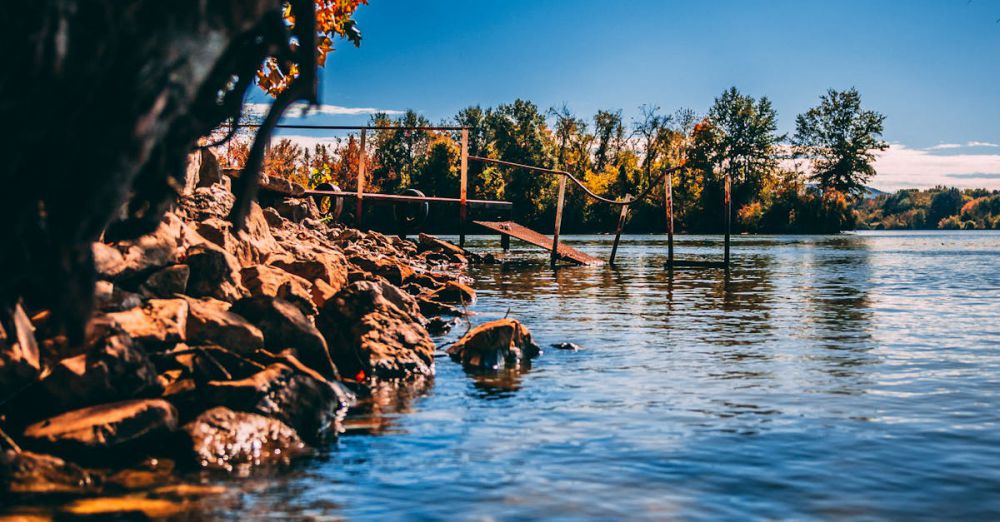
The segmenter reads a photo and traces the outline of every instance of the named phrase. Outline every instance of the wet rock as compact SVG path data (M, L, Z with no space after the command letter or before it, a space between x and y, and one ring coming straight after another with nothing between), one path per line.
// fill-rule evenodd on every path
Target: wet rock
M156 448L155 443L176 429L177 413L174 407L164 400L156 399L146 399L103 404L72 411L41 421L26 428L22 437L25 446L50 452L61 457L84 462L100 462L106 465L108 458L115 460L132 458L146 453L140 449Z
M561 350L574 351L578 351L582 349L579 345L569 342L564 342L560 343L555 343L551 344L552 347Z
M0 490L16 494L76 494L85 493L95 488L95 477L85 469L54 456L26 451L18 452L7 450L0 453Z
M60 361L52 367L50 373L41 381L39 390L32 394L25 394L17 404L15 415L25 417L29 420L82 407L89 404L110 402L157 394L161 391L155 368L143 349L133 345L132 340L127 334L112 329L97 338L86 352Z
M462 256L464 254L464 250L458 246L428 234L420 233L418 239L419 251L435 251L447 254Z
M35 328L19 303L14 308L8 321L0 321L0 398L6 399L39 377L41 369L40 352L34 334Z
M125 490L145 490L170 482L175 466L174 461L168 459L148 458L136 466L117 471L106 478L104 482L106 490L113 487Z
M61 508L64 514L76 518L92 518L98 520L136 520L163 519L178 516L190 508L188 504L162 499L156 499L137 496L125 497L99 497L79 499L69 503Z
M185 340L189 310L188 302L183 299L150 299L144 306L121 312L110 313L106 316L116 322L135 343L148 350L154 350L170 346Z
M242 299L233 305L232 311L248 319L264 333L264 344L267 349L274 351L280 351L286 348L291 348L299 360L329 379L339 379L337 371L330 357L326 341L314 324L294 305L286 301L267 296L259 296Z
M199 244L188 249L185 263L189 266L190 272L187 288L187 294L196 297L211 297L225 301L232 302L249 294L242 285L239 270L239 264L233 256L218 246L209 243Z
M225 406L234 410L255 413L277 419L292 427L304 440L314 441L336 428L336 419L348 405L350 398L341 387L314 374L301 372L285 364L276 363L270 365L264 370L245 379L230 381L213 381L205 384L204 395L207 404Z
M433 301L424 297L418 297L417 300L420 312L425 316L447 315L450 316L461 316L466 315L464 311L457 307Z
M165 298L184 293L190 276L190 269L187 265L179 264L164 268L154 273L141 285L140 290L143 294L149 297L156 297Z
M334 363L344 376L358 375L385 378L397 378L417 374L433 374L433 356L434 346L417 315L412 297L390 285L371 282L358 282L350 285L324 304L317 319L317 325L327 340Z
M442 287L424 296L428 299L439 303L464 305L470 305L474 303L476 299L476 292L470 287L457 281L448 281Z
M188 299L189 310L186 334L188 344L214 344L222 347L244 356L248 355L264 346L264 336L260 329L238 314L229 311L230 304L214 299Z
M446 351L455 360L470 368L489 370L499 370L513 365L520 361L534 357L541 353L539 346L532 341L530 331L519 322L513 319L500 319L479 325L467 333Z
M458 322L458 318L447 319L437 316L430 319L427 325L428 332L432 335L443 335L449 332Z
M306 447L294 430L279 420L252 413L236 412L224 407L216 407L206 411L182 428L185 446L194 457L194 461L204 468L231 472L235 469L272 464L287 464L293 458L306 452Z
M412 268L396 260L384 257L373 258L360 255L354 255L348 259L353 264L364 271L384 278L395 286L402 286L416 273Z

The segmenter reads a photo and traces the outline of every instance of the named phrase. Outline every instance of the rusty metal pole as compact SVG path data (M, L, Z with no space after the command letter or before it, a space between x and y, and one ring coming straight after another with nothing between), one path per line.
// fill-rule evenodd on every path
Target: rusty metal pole
M673 209L672 186L672 172L665 177L666 216L667 220L668 248L668 266L673 268L674 260L674 222Z
M360 230L363 220L363 196L365 184L366 168L366 130L362 128L360 132L359 155L357 177L356 210L356 225Z
M563 173L560 178L557 205L554 229L552 248L550 260L551 267L555 268L559 256L558 252L559 242L559 237L563 210L566 182L566 177Z
M725 228L724 247L724 264L725 270L729 271L730 259L730 236L732 213L731 208L732 204L731 199L731 183L729 174L727 173L725 177L724 202L725 211L724 224Z
M464 249L467 212L467 187L468 165L468 129L463 128L461 132L461 148L460 171L460 235L459 246Z
M624 205L623 204L617 226L616 233L609 261L609 264L613 266L625 222L630 208L628 204ZM627 202L631 202L631 197L626 194L625 201Z

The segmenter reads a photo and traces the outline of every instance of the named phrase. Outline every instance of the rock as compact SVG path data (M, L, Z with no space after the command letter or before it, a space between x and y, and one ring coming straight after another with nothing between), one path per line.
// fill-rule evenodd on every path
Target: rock
M569 342L564 342L560 343L554 343L550 345L557 349L571 351L578 351L582 349L579 345Z
M147 490L170 481L175 467L174 461L167 459L147 458L133 467L119 470L107 477L104 482L105 490L110 486L125 490Z
M211 217L224 218L228 215L235 201L235 197L229 189L228 184L212 184L207 186L197 188L192 194L182 197L179 203L181 209L191 221L202 221Z
M95 285L95 304L98 310L105 312L116 312L128 310L138 307L142 305L142 296L138 294L121 289L118 285L108 281L98 280Z
M466 367L489 370L499 370L523 360L538 356L542 350L532 341L530 331L519 322L513 319L500 319L479 325L470 331L449 348L447 352L454 360L459 361Z
M95 477L83 468L54 456L24 451L19 453L12 450L0 452L0 491L23 495L34 494L78 494L87 492L95 488Z
M175 263L177 259L178 242L183 224L177 216L171 213L167 213L163 221L156 230L135 240L118 242L113 245L123 257L125 266L119 270L106 268L111 273L118 273L113 277L115 281L131 278Z
M140 346L149 350L154 350L170 346L185 340L189 310L189 303L183 299L151 299L142 307L121 312L109 313L107 317L115 321L132 340Z
M166 267L154 273L141 285L140 290L144 295L151 297L158 297L165 298L184 293L190 276L190 269L187 265L181 264Z
M310 199L306 198L289 198L285 197L269 206L275 209L279 215L292 222L299 223L308 218L315 217L309 204Z
M343 375L350 376L362 375L383 378L397 378L417 374L433 374L433 357L434 345L418 317L413 316L412 297L389 285L371 282L358 282L350 285L324 304L317 319L317 325L327 340L334 363ZM394 301L402 303L409 311L400 308Z
M315 280L311 293L312 300L317 309L321 307L340 290L321 280Z
M75 519L82 518L88 518L110 520L128 520L173 519L188 510L191 506L185 503L162 499L158 499L135 496L125 497L95 497L74 500L61 508L63 513Z
M428 332L432 335L443 335L449 332L458 322L458 318L453 318L449 320L439 316L437 316L430 319L427 325Z
M261 208L257 203L253 202L248 213L244 230L239 232L237 236L241 244L245 245L248 255L240 257L241 266L248 266L261 263L274 256L283 253L284 249L273 236L266 218Z
M218 159L213 152L207 149L200 150L201 155L198 176L197 187L208 187L214 184L222 184L228 191L231 182L229 178L223 175Z
M189 344L215 344L244 356L251 354L264 346L264 336L260 329L241 316L230 311L228 303L212 299L188 299L189 309L186 337Z
M314 324L303 314L299 308L286 301L268 296L258 296L242 299L233 305L232 311L248 319L263 332L265 347L272 351L280 351L286 348L291 348L299 360L329 379L339 379L339 375L330 357L326 341Z
M301 372L285 364L277 363L270 365L264 370L246 379L231 381L213 381L205 384L204 395L207 404L225 406L234 410L255 413L277 419L292 427L304 440L315 441L336 427L336 420L340 412L349 405L350 398L340 387L313 374Z
M462 309L449 305L430 300L425 297L418 297L417 300L421 313L425 316L445 315L454 316L461 316L466 315Z
M189 153L187 157L186 168L184 179L184 185L181 191L182 195L192 193L199 183L199 175L202 168L203 155L202 151L196 151Z
M344 255L338 252L311 252L308 258L298 258L287 255L274 257L269 260L269 264L282 269L289 273L296 275L310 282L321 280L338 291L347 283L349 266Z
M440 303L466 305L470 305L474 303L476 299L476 293L472 288L462 283L455 281L447 281L444 285L426 296L430 300Z
M383 257L374 258L358 255L350 257L349 261L362 270L378 276L384 277L388 281L394 285L401 286L411 278L415 273L413 269L399 261Z
M18 416L31 415L29 420L82 407L89 404L112 402L157 394L161 391L155 368L147 355L141 348L134 346L130 337L121 331L111 329L96 338L86 352L60 361L52 367L50 373L41 381L39 393L24 397L28 403L18 403Z
M460 256L464 254L464 250L458 246L428 234L420 233L418 239L419 249L421 252L426 251L437 251L449 254L459 255Z
M34 334L35 329L20 304L16 304L12 312L9 321L0 321L0 400L6 400L25 386L37 379L41 371L40 352Z
M257 265L245 268L241 272L241 277L243 284L249 291L252 296L263 296L278 297L282 294L299 296L311 300L311 292L313 285L310 281L289 272L279 267L263 265Z
M239 264L233 256L218 246L208 243L190 247L187 252L186 263L191 269L187 286L187 293L194 297L212 297L225 301L232 302L249 294L242 285L239 270Z
M292 458L305 452L306 447L294 430L278 420L253 413L236 412L224 407L216 407L206 411L182 428L185 446L189 446L195 461L204 468L231 472L235 469L271 464L287 464Z
M92 243L92 251L96 273L100 279L109 280L113 280L126 270L127 266L125 259L121 252L117 249L109 245L99 242Z
M24 446L41 449L62 457L81 461L107 463L107 458L126 460L135 456L145 454L142 449L156 448L155 443L176 429L177 413L173 406L164 400L146 399L103 404L72 411L41 421L26 428L23 434Z
M271 192L285 196L303 196L305 192L305 188L298 184L277 176L260 175L259 189L263 191Z

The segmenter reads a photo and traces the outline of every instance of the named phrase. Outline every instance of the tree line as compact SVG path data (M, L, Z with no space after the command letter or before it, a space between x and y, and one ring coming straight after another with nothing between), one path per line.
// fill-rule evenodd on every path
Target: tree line
M828 90L814 107L797 116L793 135L778 134L777 113L768 97L755 98L733 87L720 94L704 114L685 108L668 113L655 105L643 105L636 117L626 120L621 110L600 110L589 117L578 116L565 106L543 110L530 101L520 99L494 107L468 106L440 124L469 127L469 154L571 172L597 194L614 199L639 194L669 168L684 165L672 174L675 226L681 232L710 233L721 231L724 215L723 196L725 174L731 177L734 231L768 233L826 233L855 228L858 216L855 207L865 193L865 185L875 174L875 154L888 146L881 137L885 116L863 108L857 89ZM432 125L428 119L410 110L394 118L384 113L372 115L370 125L386 128L368 132L364 153L369 171L368 190L392 193L414 187L429 195L458 197L459 186L460 133L400 129ZM469 161L469 197L513 201L515 220L544 231L553 226L557 177L507 167ZM362 153L357 135L352 135L306 149L286 139L276 141L269 150L265 169L311 186L328 181L353 191L357 166ZM565 232L604 232L613 230L619 209L587 198L581 189L568 189L562 227ZM649 197L633 206L627 230L634 232L662 232L665 227L665 188L659 183ZM238 164L247 146L239 142L232 144L226 161Z
M858 228L863 229L924 230L933 229L956 230L978 230L987 229L1000 230L1000 190L966 189L939 186L928 190L906 189L889 194L881 194L863 201L857 206Z

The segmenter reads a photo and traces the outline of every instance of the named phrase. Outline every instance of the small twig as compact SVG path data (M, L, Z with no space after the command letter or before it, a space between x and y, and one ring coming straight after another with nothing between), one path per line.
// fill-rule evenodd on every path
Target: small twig
M507 319L509 316L511 311L511 307L508 307L508 308L504 316L504 319Z
M16 453L21 454L22 450L19 445L17 445L15 441L8 436L4 430L0 427L0 436Z

